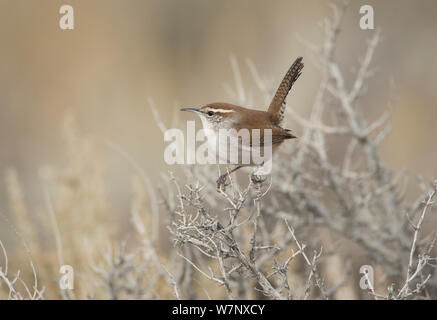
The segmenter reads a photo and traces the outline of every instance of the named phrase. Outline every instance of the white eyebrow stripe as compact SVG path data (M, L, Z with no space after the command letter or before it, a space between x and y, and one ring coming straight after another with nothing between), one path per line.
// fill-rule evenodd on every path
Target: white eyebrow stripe
M227 113L234 112L234 110L224 109L211 109L211 111L222 113Z

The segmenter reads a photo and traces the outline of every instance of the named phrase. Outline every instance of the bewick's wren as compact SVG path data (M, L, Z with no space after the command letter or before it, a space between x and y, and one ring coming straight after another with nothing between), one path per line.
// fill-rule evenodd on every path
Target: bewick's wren
M264 145L264 129L271 130L271 149L273 153L282 142L289 139L296 138L290 130L282 128L280 125L283 119L286 105L285 100L293 84L299 77L304 66L302 57L298 57L291 66L280 84L273 98L267 111L260 111L246 108L226 103L211 103L199 108L185 108L180 110L194 112L200 117L208 139L216 143L220 134L221 129L234 129L238 131L242 129L248 129L250 136L249 148L253 149L252 141L254 141L252 135L254 129L260 130L260 142L256 145L262 148ZM245 164L238 162L236 167L230 171L222 175L217 181L218 187L224 184L228 175L240 168L246 166L254 165L253 163ZM241 138L239 140L241 145Z

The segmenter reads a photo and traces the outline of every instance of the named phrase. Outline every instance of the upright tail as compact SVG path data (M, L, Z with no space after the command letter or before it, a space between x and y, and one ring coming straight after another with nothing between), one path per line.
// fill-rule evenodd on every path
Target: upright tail
M286 74L283 79L277 90L275 95L267 111L273 116L274 121L278 124L283 120L286 105L285 100L288 94L294 83L299 77L304 66L302 57L298 57L291 66Z

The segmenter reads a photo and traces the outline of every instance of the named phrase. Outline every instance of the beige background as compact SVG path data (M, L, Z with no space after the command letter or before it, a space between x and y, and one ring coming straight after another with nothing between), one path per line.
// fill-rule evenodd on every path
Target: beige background
M44 206L37 168L46 165L62 165L66 160L61 132L62 121L68 111L74 113L83 132L97 137L97 141L109 140L120 145L138 161L153 179L158 179L160 171L168 169L163 162L164 142L147 103L147 98L152 96L164 121L170 125L173 112L183 106L196 106L215 101L232 101L223 88L223 83L234 81L229 56L233 53L240 63L246 90L253 91L254 104L263 105L263 100L256 90L245 63L247 57L255 63L262 75L277 83L296 56L303 55L306 65L298 86L289 99L290 104L303 115L310 108L319 79L310 51L297 39L296 35L317 44L322 36L318 23L331 12L328 1L255 0L219 1L188 0L124 1L68 1L75 11L75 30L62 32L59 27L59 8L65 1L43 0L36 1L14 0L0 0L0 174L8 167L16 168L26 196L25 200L30 209ZM381 147L385 161L394 169L406 168L412 175L419 174L429 177L437 175L436 85L437 81L437 1L386 0L382 1L353 1L348 11L336 55L342 62L341 69L348 72L361 54L371 31L359 30L359 8L362 3L374 5L376 26L382 30L383 40L377 51L374 62L377 72L369 85L369 93L363 101L367 108L377 111L384 107L389 97L389 82L392 77L395 81L397 102L391 121L394 130ZM132 170L120 156L102 145L102 153L106 164L108 189L112 205L121 215L129 205ZM8 213L4 183L0 183L0 211ZM288 125L299 135L301 128L290 121ZM189 115L176 113L181 120L192 119Z

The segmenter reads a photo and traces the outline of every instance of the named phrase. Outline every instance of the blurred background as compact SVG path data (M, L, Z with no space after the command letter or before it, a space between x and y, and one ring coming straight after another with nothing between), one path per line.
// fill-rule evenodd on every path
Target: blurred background
M147 102L148 97L152 98L164 123L171 126L173 119L184 120L193 118L177 111L180 107L197 106L216 101L236 103L227 93L223 85L234 81L230 58L233 54L239 63L245 89L253 93L252 102L257 106L264 106L265 102L257 92L246 63L249 58L274 87L297 56L304 56L305 72L287 102L303 116L312 104L320 79L309 50L298 38L318 44L323 37L319 24L331 11L328 1L254 0L230 0L214 1L192 0L175 1L165 0L119 0L67 1L74 9L74 30L60 30L59 25L59 8L66 1L46 0L0 0L0 176L4 178L0 184L0 212L8 218L17 207L23 206L31 220L47 206L42 180L60 170L64 178L74 177L75 171L88 168L92 183L88 187L96 192L102 188L107 197L97 205L104 219L115 225L124 225L132 200L132 168L120 154L107 147L106 140L120 146L147 172L152 182L160 180L160 173L169 169L163 161L164 141ZM433 0L411 0L359 1L352 1L345 18L336 54L346 75L360 56L372 31L359 29L360 5L371 4L375 12L375 26L382 30L382 42L377 49L373 64L376 72L370 83L363 103L375 114L388 104L390 80L394 79L396 103L391 120L392 131L381 147L381 153L387 165L395 170L405 169L413 175L437 176L437 123L437 75L437 3ZM0 237L12 252L20 243L8 223L0 223ZM75 131L92 138L93 144L78 149L74 147ZM287 124L299 137L300 127L289 120ZM76 219L83 219L84 208L76 212ZM68 201L85 198L77 194ZM101 166L90 165L98 159ZM105 173L96 174L97 167Z

